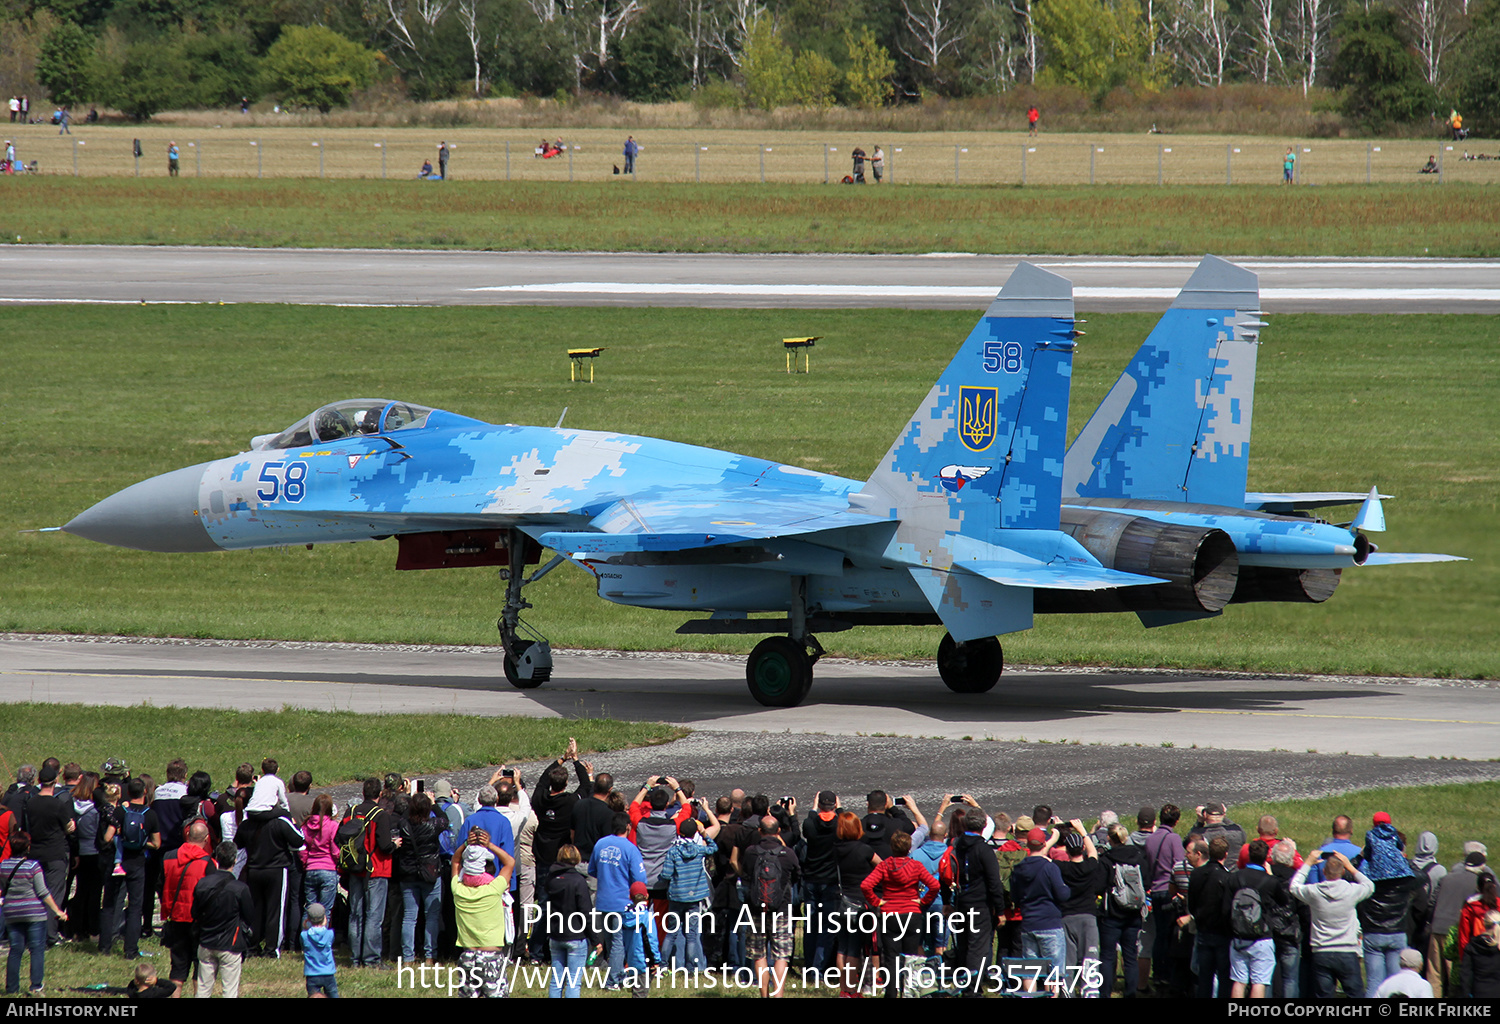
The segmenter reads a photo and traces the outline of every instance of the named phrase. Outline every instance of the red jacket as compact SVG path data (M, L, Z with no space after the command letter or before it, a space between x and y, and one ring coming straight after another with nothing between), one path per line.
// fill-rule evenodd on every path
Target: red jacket
M884 860L860 883L868 904L879 907L882 913L913 913L927 908L939 894L938 882L922 864L908 857L892 857ZM919 892L925 886L925 895Z
M163 902L167 920L180 923L191 923L193 896L198 883L204 876L211 862L208 851L192 843L185 843L176 850L166 855L163 860L164 873Z

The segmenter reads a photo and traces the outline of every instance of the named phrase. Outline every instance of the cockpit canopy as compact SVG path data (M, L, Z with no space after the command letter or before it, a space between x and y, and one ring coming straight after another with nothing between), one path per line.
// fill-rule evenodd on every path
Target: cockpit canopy
M349 399L325 405L277 434L260 435L252 439L251 450L280 450L330 442L356 435L373 435L423 427L433 408L408 403L382 399Z

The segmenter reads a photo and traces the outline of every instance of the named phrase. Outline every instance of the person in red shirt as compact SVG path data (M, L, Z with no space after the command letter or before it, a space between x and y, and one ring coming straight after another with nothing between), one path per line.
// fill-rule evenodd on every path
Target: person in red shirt
M1036 136L1039 118L1039 109L1033 104L1028 110L1027 115L1029 130L1029 136Z
M910 857L911 835L898 831L890 837L891 857L881 861L859 885L867 902L881 913L879 937L880 961L887 971L886 998L899 997L909 975L905 958L920 954L920 917L938 896L939 882L922 864Z

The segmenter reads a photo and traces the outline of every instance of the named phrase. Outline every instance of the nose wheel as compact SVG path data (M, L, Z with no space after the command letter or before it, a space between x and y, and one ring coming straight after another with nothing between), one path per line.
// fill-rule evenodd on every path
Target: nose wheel
M940 677L950 690L957 693L984 693L992 689L998 682L1004 667L1002 646L996 637L986 637L964 642L956 642L950 634L945 634L937 653L937 664Z
M806 643L784 636L773 636L761 641L749 656L746 673L748 687L752 696L758 703L768 707L796 707L806 698L812 683L813 665L824 651L812 636L804 637Z

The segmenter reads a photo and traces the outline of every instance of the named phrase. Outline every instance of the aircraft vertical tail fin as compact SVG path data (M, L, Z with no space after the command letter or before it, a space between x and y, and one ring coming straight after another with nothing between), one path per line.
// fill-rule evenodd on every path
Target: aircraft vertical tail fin
M1024 262L1018 266L853 501L856 508L901 520L896 539L916 561L939 565L951 563L950 538L957 535L990 542L999 529L1056 529L1059 525L1062 466L1075 331L1072 284L1066 279Z
M1245 501L1256 363L1259 302L1257 275L1212 255L1205 257L1067 451L1062 492L1065 497L1165 500L1242 507Z

